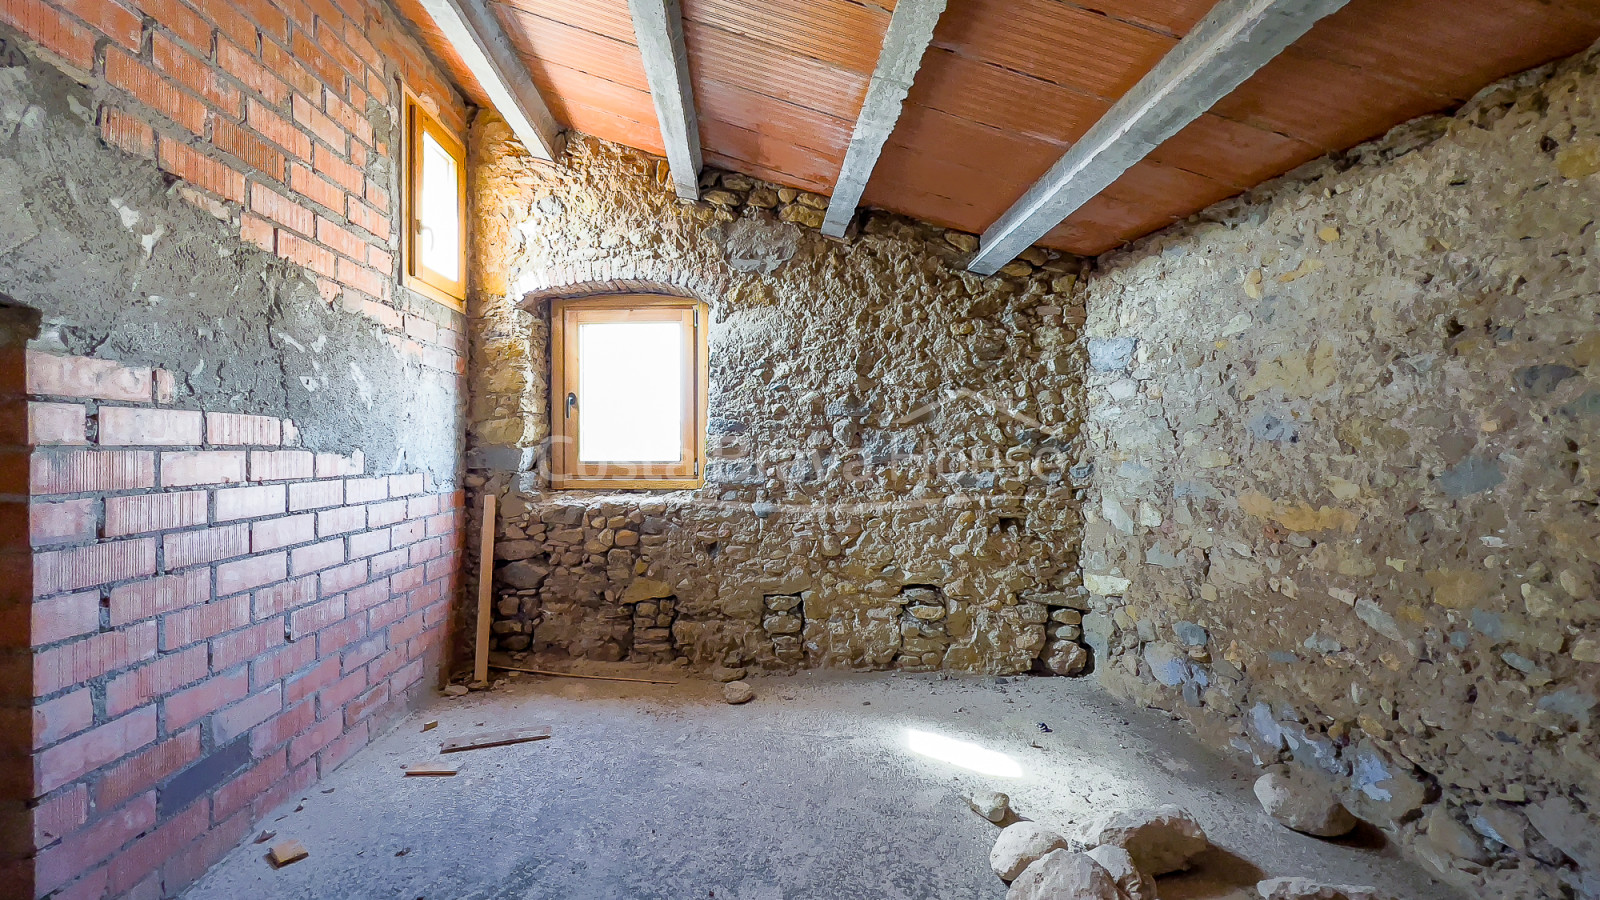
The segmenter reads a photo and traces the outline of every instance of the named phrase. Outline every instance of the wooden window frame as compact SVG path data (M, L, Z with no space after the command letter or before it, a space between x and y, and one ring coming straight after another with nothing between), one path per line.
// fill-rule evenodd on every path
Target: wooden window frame
M554 300L551 304L551 357L550 406L551 436L551 487L555 489L696 489L704 485L708 372L707 340L708 312L706 305L690 297L629 294ZM583 322L682 321L687 327L685 336L687 365L684 407L692 413L685 420L682 440L686 458L675 464L627 463L581 463L577 458L577 440L581 426L582 400L569 406L567 396L577 394L579 366L576 330Z
M405 89L404 174L402 185L402 285L459 311L465 311L468 226L466 204L466 151L464 142L448 131L420 102L413 92ZM421 174L420 156L423 134L431 135L456 161L460 258L458 264L459 279L452 280L422 264L416 247L422 225L416 213L415 198L419 195Z

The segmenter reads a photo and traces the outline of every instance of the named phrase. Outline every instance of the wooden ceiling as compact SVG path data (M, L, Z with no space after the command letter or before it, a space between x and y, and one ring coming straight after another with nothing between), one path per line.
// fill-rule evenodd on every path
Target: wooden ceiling
M1160 229L1327 152L1347 149L1417 115L1453 108L1499 78L1583 50L1600 38L1600 0L1352 0L1046 235L1042 245L1093 256ZM949 0L893 132L873 171L861 203L973 233L983 232L1211 9L1214 0ZM894 8L895 0L682 0L685 44L705 163L828 195L837 178ZM556 119L569 128L658 154L664 150L626 0L487 0ZM399 6L475 101L476 83L415 0Z

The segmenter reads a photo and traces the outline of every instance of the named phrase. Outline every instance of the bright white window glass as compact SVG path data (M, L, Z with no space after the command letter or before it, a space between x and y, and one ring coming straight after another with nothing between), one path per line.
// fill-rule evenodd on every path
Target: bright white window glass
M420 263L450 281L460 281L460 231L457 163L432 135L424 131L421 140L421 159L420 196L417 202L420 231L418 244Z
M682 322L646 322L638 323L589 323L578 325L579 419L578 459L584 462L679 462L682 458L683 391L686 372L683 356L684 338Z

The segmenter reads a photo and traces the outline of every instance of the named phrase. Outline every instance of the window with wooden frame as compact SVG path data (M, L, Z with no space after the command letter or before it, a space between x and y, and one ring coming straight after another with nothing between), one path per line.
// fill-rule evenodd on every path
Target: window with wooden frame
M466 273L466 174L464 145L416 100L408 91L405 106L405 172L402 201L405 231L403 243L403 284L459 310L464 308Z
M693 299L673 296L625 295L553 301L551 312L551 468L552 488L698 488L703 482L707 386L706 307Z

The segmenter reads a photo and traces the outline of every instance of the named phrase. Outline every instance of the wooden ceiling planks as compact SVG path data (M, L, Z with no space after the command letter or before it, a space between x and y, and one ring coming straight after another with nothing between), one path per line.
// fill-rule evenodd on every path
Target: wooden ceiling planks
M1352 0L1216 105L1208 114L1152 152L1149 161L1179 167L1244 190L1284 173L1324 153L1348 149L1417 116L1452 109L1497 79L1581 51L1600 38L1600 6L1566 0ZM1131 227L1135 217L1125 213L1126 196L1117 204L1099 202L1118 190L1119 182L1047 235L1043 244L1072 252L1095 255L1157 230L1165 224L1152 216L1147 228ZM1177 221L1223 198L1197 184L1191 189L1144 200Z
M771 0L758 4L740 0L684 0L685 38L700 120L702 151L717 159L733 161L732 168L795 187L828 193L841 167L894 4L830 0Z
M1115 248L1329 152L1346 149L1416 116L1455 107L1498 78L1583 50L1600 38L1600 5L1588 0L1352 0L1050 233L1044 244L1088 255ZM894 131L881 155L862 202L966 231L983 231L1209 11L1215 0L950 0ZM844 156L895 3L889 0L683 0L685 34L706 162L784 184L828 194ZM558 120L581 131L658 154L662 144L625 0L488 0ZM471 77L415 0L396 2L472 100L483 101Z

